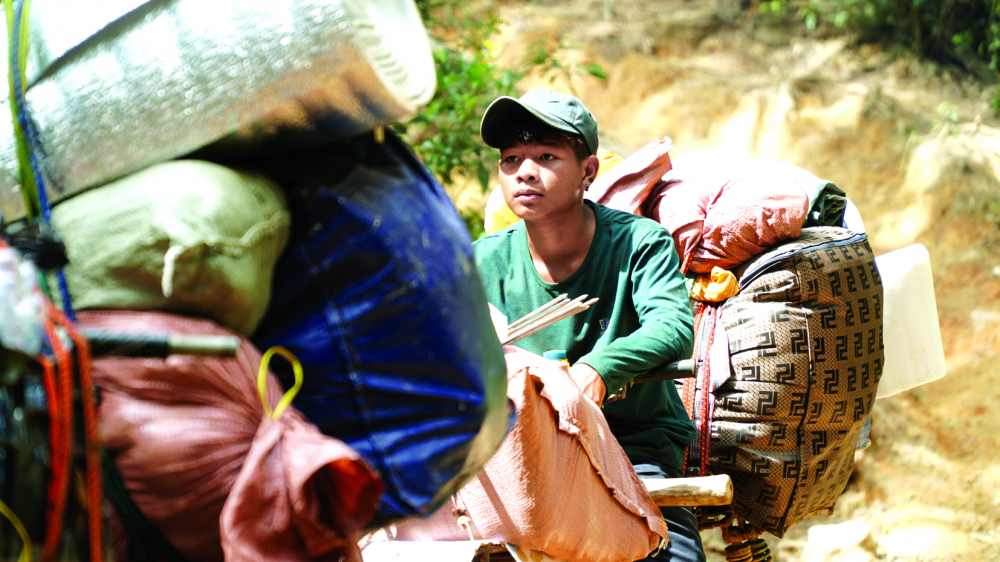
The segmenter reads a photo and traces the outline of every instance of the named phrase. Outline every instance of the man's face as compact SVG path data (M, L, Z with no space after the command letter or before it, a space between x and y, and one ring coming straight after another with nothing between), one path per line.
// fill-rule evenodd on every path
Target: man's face
M545 144L532 142L502 149L499 164L499 180L506 203L517 216L528 221L543 219L551 215L567 211L581 204L587 178L587 162L590 158L581 162L577 160L572 147L564 143Z

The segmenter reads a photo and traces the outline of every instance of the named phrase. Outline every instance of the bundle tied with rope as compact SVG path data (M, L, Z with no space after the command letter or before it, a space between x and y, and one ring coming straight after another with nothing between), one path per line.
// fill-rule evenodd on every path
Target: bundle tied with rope
M354 533L369 518L382 487L372 470L344 444L322 435L293 408L274 407L278 385L265 371L266 392L258 398L253 391L259 353L244 339L236 358L99 358L92 364L102 406L95 408L87 345L74 328L108 327L112 337L137 333L151 342L197 325L196 335L253 333L265 311L274 261L282 251L291 219L282 194L293 190L241 172L243 200L234 200L231 189L218 198L178 170L195 166L177 160L199 154L203 176L233 176L218 163L267 156L296 157L308 147L367 132L413 113L434 91L433 59L415 7L406 0L378 3L310 1L249 12L235 7L203 13L194 0L139 7L140 18L116 5L46 2L29 18L29 0L4 0L9 32L10 106L20 177L0 185L0 209L18 224L2 224L0 236L39 255L51 268L36 281L49 300L45 350L39 352L38 394L47 407L44 432L50 436L30 465L44 482L32 496L36 505L48 506L47 520L18 521L29 501L0 508L21 540L0 541L0 555L33 559L40 544L43 558L103 560L108 509L101 510L102 488L114 508L111 536L129 540L114 544L118 559L355 559ZM441 345L453 352L433 366L449 374L447 395L455 395L453 381L461 376L463 418L447 420L463 437L439 439L442 483L458 482L485 461L506 430L499 347L468 330L449 330ZM419 222L403 218L423 231L426 246L448 237L449 249L420 264L431 298L447 294L458 310L476 296L467 257L468 238L441 189L401 142L377 128L368 177L380 187L399 192L388 180L420 187L412 196L426 212ZM260 48L234 76L225 51L249 41ZM241 220L232 229L217 227L193 211L212 207ZM382 342L398 327L399 313L371 321ZM482 313L451 313L452 323L468 328ZM192 205L172 207L154 195L176 196L183 190ZM246 226L254 199L268 214ZM87 499L87 518L72 511L81 491ZM205 317L212 321L155 312L124 312L120 310L163 311ZM405 279L411 295L423 296L416 280ZM83 413L83 431L73 427L74 411ZM161 57L164 43L181 57ZM412 359L398 370L419 372ZM13 487L1 474L0 494ZM282 31L290 21L297 31L291 37ZM249 25L204 25L214 20ZM439 429L443 414L428 414ZM168 21L168 34L151 33ZM70 24L50 35L56 21ZM157 171L162 184L146 182ZM488 413L493 428L481 431ZM71 535L62 522L81 528ZM421 456L407 466L428 464ZM403 453L424 448L419 441ZM341 218L331 211L320 219Z
M0 492L0 537L17 537L1 542L0 559L16 556L19 561L59 559L100 561L106 558L105 528L110 527L115 560L258 560L279 555L288 560L335 559L359 560L356 544L358 530L371 516L382 487L376 475L347 445L323 435L289 405L295 390L279 400L282 391L256 349L244 339L234 358L174 357L166 358L99 358L93 362L81 329L94 328L110 333L160 336L164 334L236 336L211 321L153 312L75 312L63 271L51 268L33 275L31 290L43 308L35 320L42 336L38 345L26 355L39 367L0 381L0 416L21 416L33 398L44 405L44 415L29 418L31 433L48 436L27 444L0 442L4 454ZM28 1L5 0L9 36L10 100L27 218L16 225L4 225L2 236L17 243L23 255L40 248L64 252L52 223L38 138L24 98ZM36 254L31 256L38 267L65 265L67 257ZM24 468L41 475L39 485L30 487ZM115 508L109 523L105 499ZM277 353L295 361L286 351L274 350L267 357ZM96 406L95 391L101 391L101 408ZM74 424L82 416L82 429Z

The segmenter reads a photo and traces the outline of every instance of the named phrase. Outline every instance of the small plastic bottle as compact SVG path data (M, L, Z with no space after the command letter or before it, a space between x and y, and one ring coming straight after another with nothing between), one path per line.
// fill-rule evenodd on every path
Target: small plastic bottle
M566 364L568 367L569 363L567 358L565 350L548 350L543 353L543 358L556 361Z

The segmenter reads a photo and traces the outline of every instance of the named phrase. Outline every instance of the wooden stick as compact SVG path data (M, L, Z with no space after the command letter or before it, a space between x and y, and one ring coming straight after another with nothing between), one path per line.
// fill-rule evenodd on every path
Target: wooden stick
M522 328L513 334L509 334L508 338L504 343L504 345L518 341L533 334L550 325L561 320L575 315L588 309L590 307L575 308L559 314L558 316L548 318L544 321Z
M120 333L97 330L81 330L82 337L87 339L93 356L107 355L164 358L173 354L227 357L234 357L241 344L240 339L234 336L194 335L179 335L164 333Z
M727 474L701 477L677 478L641 478L654 501L659 506L712 506L727 505L732 502L733 488L731 480Z
M562 302L557 304L544 313L523 323L515 325L513 329L508 329L508 338L512 337L516 334L530 330L535 327L548 325L556 318L560 316L565 312L573 308L580 303L575 298L574 301Z
M513 329L525 323L529 320L547 311L561 302L566 300L568 296L565 292L557 297L512 323L508 327L509 332Z
M584 295L571 300L557 303L542 314L539 315L524 322L515 323L518 328L528 326L539 322L543 322L547 319L557 316L563 312L578 305L588 295Z
M581 306L581 302L589 295L583 295L570 301L558 303L543 314L525 323L521 323L513 329L508 326L508 336L503 344L505 345L523 338L555 322L583 311L587 309Z

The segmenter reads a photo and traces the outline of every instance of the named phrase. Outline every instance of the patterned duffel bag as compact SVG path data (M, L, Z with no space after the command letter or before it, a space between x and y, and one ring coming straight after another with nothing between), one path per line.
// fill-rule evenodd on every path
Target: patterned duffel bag
M882 283L866 235L837 227L804 228L800 237L754 258L733 271L740 280L740 293L722 303L696 303L696 356L701 364L696 378L685 381L682 394L696 428L696 437L688 452L688 474L729 473L734 484L733 512L758 529L780 536L792 525L811 515L830 514L852 471L855 447L874 400L883 365Z

